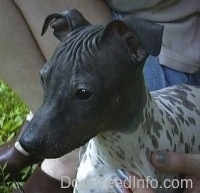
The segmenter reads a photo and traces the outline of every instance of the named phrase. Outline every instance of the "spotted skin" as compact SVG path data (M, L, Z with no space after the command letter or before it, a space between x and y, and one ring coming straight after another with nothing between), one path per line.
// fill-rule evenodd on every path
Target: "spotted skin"
M173 192L177 192L177 189L164 189L162 186L165 179L170 179L179 178L177 174L169 174L163 173L154 168L150 162L150 155L152 151L164 151L168 150L173 151L191 153L199 153L200 151L200 88L186 85L177 85L150 93L151 95L146 91L147 100L143 111L143 117L138 128L133 128L129 133L111 132L107 132L97 136L89 141L87 148L80 165L77 176L78 181L83 182L90 182L85 186L77 186L74 192L85 193L83 192L104 193L114 193L116 192L111 182L114 180L119 180L119 178L116 174L116 169L123 169L134 172L142 178L147 178L148 175L153 179L158 180L159 184L157 191L158 193Z

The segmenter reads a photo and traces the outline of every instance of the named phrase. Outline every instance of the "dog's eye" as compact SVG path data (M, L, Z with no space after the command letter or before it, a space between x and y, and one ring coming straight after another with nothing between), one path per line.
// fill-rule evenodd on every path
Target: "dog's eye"
M76 97L81 100L85 100L84 101L88 100L92 98L94 93L86 90L84 89L79 89L76 94Z

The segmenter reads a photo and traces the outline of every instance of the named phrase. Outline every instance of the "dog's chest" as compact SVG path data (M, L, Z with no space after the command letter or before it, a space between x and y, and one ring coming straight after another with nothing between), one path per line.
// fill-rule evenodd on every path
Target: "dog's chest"
M88 145L80 166L77 177L79 181L84 181L84 187L78 187L79 193L84 192L93 192L97 193L110 192L115 192L113 185L113 180L120 180L116 174L116 169L119 168L134 172L144 179L150 176L150 179L156 179L159 187L162 187L158 192L168 192L170 191L163 188L163 180L167 179L171 180L179 175L175 174L164 174L156 170L151 164L149 159L152 151L165 151L167 150L183 152L200 152L200 141L198 140L200 137L200 95L199 90L193 90L189 87L185 87L180 95L172 91L174 88L169 88L158 92L152 93L154 99L156 103L156 107L149 100L149 103L144 111L144 119L140 126L133 133L124 133L126 134L109 132L94 138L90 141ZM187 100L183 100L183 98L187 98Z

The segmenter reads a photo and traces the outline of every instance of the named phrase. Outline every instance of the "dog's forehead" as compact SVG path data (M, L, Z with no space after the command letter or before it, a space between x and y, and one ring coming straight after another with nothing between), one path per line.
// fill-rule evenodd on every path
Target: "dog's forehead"
M90 25L92 26L87 26L79 28L75 30L68 34L66 38L58 45L53 54L50 61L49 60L48 64L53 70L58 69L58 68L63 70L65 69L71 71L74 67L74 65L85 65L89 68L90 63L93 63L97 61L98 55L99 55L103 54L102 47L102 41L101 39L104 28L104 26L95 25L97 26Z
M77 29L69 33L63 41L58 45L53 54L48 64L51 68L55 69L56 68L68 68L68 70L73 68L73 64L74 65L78 63L82 63L84 60L84 58L89 58L93 56L99 48L100 40L101 35L103 30L103 26L86 26Z
M62 52L66 56L68 60L73 61L74 61L81 58L80 57L85 54L87 55L92 54L97 50L100 42L100 40L99 40L103 30L103 27L101 26L86 26L73 31L70 33L68 35L64 41L60 43L58 52L59 56Z
M128 60L127 57L123 57L124 51L122 51L123 47L119 46L118 48L117 38L103 39L102 41L102 35L104 31L105 27L103 26L86 26L88 27L83 27L73 31L74 32L69 33L67 37L59 44L54 53L51 59L47 64L47 66L43 69L48 72L46 73L48 78L57 83L62 82L64 76L67 82L71 82L75 80L80 83L83 81L87 83L96 82L95 84L99 84L99 82L103 83L105 78L106 77L102 76L106 74L107 79L116 78L112 75L116 72L116 75L125 70L120 69L123 67L124 60Z

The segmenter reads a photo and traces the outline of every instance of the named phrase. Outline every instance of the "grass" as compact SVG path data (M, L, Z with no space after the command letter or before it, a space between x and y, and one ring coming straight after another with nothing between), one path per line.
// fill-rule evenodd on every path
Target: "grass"
M28 112L28 109L16 95L4 82L0 81L0 143L3 143L12 139L16 133L18 129L22 124L25 117Z
M26 115L29 111L25 104L19 99L16 95L4 82L0 80L0 144L2 144L6 142L11 140L16 134L21 126ZM19 186L21 184L14 182L10 182L6 180L8 179L10 174L6 175L3 173L6 166L0 166L0 174L3 178L3 182L0 182L0 193L9 193L15 188ZM23 171L24 177L28 173L29 169L27 169Z

